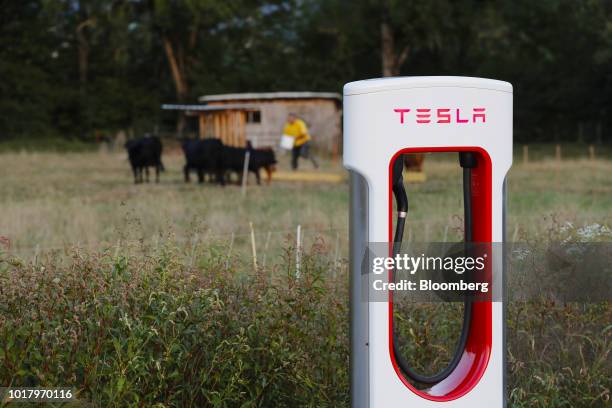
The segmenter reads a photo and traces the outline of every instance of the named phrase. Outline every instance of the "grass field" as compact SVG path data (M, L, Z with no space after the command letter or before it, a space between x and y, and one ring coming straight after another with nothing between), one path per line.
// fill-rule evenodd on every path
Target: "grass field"
M242 197L238 185L222 189L212 185L184 184L181 171L183 158L177 154L164 156L167 169L160 184L133 185L125 154L71 153L8 153L0 155L2 164L0 225L3 235L11 239L13 251L18 254L32 255L36 250L57 249L73 245L95 248L122 240L155 240L157 236L173 233L178 240L191 240L196 233L200 239L230 239L232 232L238 235L249 234L249 222L253 223L258 242L265 243L268 232L273 233L269 245L278 246L300 223L306 233L340 231L341 248L346 248L347 210L348 188L343 184L324 184L281 182L268 186L256 187L252 178L246 199ZM568 221L580 224L597 222L610 225L612 200L612 166L608 160L591 161L583 159L563 162L559 167L553 160L514 166L509 175L508 229L510 235L522 239L535 236L554 220L560 223ZM420 197L411 204L411 222L418 226L409 232L413 240L436 240L447 234L447 239L459 238L462 212L460 170L452 155L427 161L428 182L409 187L409 193ZM288 167L284 157L280 166Z
M272 233L269 245L278 247L283 243L287 234L294 233L297 225L301 224L307 235L312 231L346 231L346 198L347 188L343 185L284 184L256 187L252 178L247 199L242 197L239 186L235 185L222 189L215 185L184 184L181 170L183 158L178 155L167 155L164 159L167 170L163 175L161 184L134 185L125 155L32 153L3 155L1 159L5 170L0 186L3 192L0 201L3 209L0 220L2 234L11 238L13 251L20 254L33 254L37 249L61 249L67 244L93 248L128 240L152 242L171 233L178 241L190 241L197 235L199 240L230 240L232 232L239 237L250 234L249 222L252 222L261 244L265 243L268 232Z
M237 186L185 185L181 175L182 157L174 151L164 157L167 170L160 184L133 185L125 153L1 153L2 175L0 179L0 235L9 239L0 252L0 345L0 385L70 385L77 389L82 400L101 406L282 406L347 406L348 383L347 263L347 185L283 182L257 187L252 179L245 198ZM512 407L558 407L603 406L609 402L611 381L610 344L612 311L608 304L556 304L538 302L509 305L509 392ZM514 166L509 176L508 233L513 240L546 241L557 235L564 225L612 225L612 160L584 158L564 161L544 160ZM409 186L409 193L419 197L411 203L409 240L460 240L462 213L460 171L454 156L429 158L426 163L427 183ZM441 365L447 357L454 318L435 325L428 321L436 311L420 310L422 321L412 320L402 329L426 350L423 359L435 356ZM296 226L303 228L304 246L302 280L294 280ZM258 268L253 267L250 222L254 228ZM343 171L329 163L324 163L326 171ZM288 167L284 156L280 166Z

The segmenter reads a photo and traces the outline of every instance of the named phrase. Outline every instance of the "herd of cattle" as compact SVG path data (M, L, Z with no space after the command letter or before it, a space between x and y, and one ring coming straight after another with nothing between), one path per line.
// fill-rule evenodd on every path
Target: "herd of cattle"
M273 149L254 149L249 142L246 148L239 148L224 145L219 139L183 139L182 144L182 149L184 153L186 162L183 169L185 182L190 182L190 172L196 172L199 182L203 183L207 178L224 186L232 173L237 173L241 177L244 170L245 160L248 151L248 171L254 173L258 184L261 184L260 170L264 169L267 175L267 183L271 180L272 174L276 169L276 158ZM149 166L155 169L156 182L159 182L160 172L164 171L164 166L161 159L163 148L161 141L158 137L150 136L129 140L125 145L134 176L134 183L149 182Z

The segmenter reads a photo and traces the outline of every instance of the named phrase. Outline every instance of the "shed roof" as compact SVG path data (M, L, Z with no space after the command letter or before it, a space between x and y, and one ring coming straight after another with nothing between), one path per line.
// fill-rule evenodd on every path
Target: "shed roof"
M285 99L333 99L338 101L342 98L339 93L329 92L265 92L261 93L238 93L222 94L201 96L198 100L201 102L216 102L229 101L252 100L262 100Z
M253 110L258 108L254 105L242 104L234 104L216 105L194 104L163 104L161 109L168 110L195 111L212 111L235 110Z

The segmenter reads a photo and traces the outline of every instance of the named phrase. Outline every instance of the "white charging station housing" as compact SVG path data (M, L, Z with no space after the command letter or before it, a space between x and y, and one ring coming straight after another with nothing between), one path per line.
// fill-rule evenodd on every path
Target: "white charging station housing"
M463 373L451 374L447 379L425 391L416 390L403 379L392 357L390 335L390 308L386 302L371 302L364 298L362 258L368 242L388 242L390 238L389 210L391 201L389 174L391 160L400 152L460 151L476 150L487 163L479 178L487 211L479 211L473 216L480 221L480 241L504 242L505 178L512 162L513 104L512 84L497 80L466 77L399 77L351 82L344 86L344 165L351 173L350 256L351 266L351 389L352 406L376 408L410 407L415 408L443 407L448 408L505 407L505 364L504 311L502 302L493 301L481 306L480 317L473 324L470 335L482 336L480 352L472 346L466 348L459 365ZM493 291L503 291L503 261L498 255L492 259ZM477 358L482 359L477 367L466 369Z

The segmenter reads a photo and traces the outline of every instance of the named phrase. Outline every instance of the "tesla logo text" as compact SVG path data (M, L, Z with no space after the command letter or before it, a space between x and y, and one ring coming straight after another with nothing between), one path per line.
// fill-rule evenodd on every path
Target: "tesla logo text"
M414 121L418 124L438 123L443 124L456 123L460 124L465 123L486 123L486 112L484 107L476 107L469 110L458 108L438 108L434 109L428 108L419 108L415 109L401 108L395 108L394 111L399 114L399 120L401 124Z

